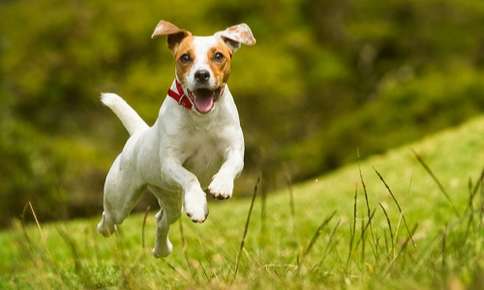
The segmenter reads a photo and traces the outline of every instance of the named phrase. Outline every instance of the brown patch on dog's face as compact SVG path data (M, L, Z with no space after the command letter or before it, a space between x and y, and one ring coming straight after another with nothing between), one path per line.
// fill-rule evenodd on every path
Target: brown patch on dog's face
M210 68L216 81L217 86L220 87L227 82L230 75L232 54L231 50L223 41L219 41L217 44L208 50L207 57Z
M175 49L174 51L174 55L176 62L176 73L178 80L184 83L186 79L186 75L189 73L194 62L196 57L195 52L193 46L193 38L190 34L190 36L185 37Z

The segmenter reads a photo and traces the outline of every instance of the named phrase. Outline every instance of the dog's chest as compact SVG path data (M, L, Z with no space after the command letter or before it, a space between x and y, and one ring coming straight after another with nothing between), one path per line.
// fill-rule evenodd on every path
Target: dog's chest
M186 159L184 163L185 168L186 168L197 176L203 187L207 187L212 177L220 167L223 161L223 157L226 146L224 143L223 138L212 133L202 130L194 132L188 137L188 141L184 144L186 156Z

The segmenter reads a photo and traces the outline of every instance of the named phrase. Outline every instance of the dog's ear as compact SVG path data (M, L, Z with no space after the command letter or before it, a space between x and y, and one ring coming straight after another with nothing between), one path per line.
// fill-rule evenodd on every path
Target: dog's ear
M235 52L242 44L250 46L255 45L256 41L249 26L244 23L231 26L222 31L215 33L215 35L221 37L224 42Z
M158 37L167 36L168 47L173 51L182 40L186 37L191 35L191 32L180 28L173 24L167 21L160 20L151 36L152 39Z

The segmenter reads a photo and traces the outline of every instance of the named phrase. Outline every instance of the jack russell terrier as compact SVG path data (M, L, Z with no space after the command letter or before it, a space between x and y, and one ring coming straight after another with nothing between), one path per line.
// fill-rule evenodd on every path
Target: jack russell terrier
M153 254L156 258L170 255L173 246L168 238L169 226L179 218L182 208L192 221L198 223L204 222L208 215L207 199L204 188L217 199L226 199L232 196L234 180L242 171L244 162L244 140L235 103L226 83L229 77L232 55L243 44L253 46L256 41L248 25L244 24L235 25L209 36L193 36L191 32L180 28L169 22L161 20L156 27L151 38L167 36L168 46L176 60L176 76L160 109L158 117L153 126L148 126L136 112L120 96L110 93L103 93L100 100L117 115L130 135L122 151L116 158L109 171L105 181L102 218L96 228L105 237L113 233L117 225L121 224L136 204L146 188L154 194L158 201L161 210L156 214L156 239Z

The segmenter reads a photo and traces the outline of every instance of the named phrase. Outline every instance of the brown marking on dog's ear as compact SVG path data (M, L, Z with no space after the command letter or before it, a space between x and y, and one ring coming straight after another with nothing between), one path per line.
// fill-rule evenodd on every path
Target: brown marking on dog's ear
M221 37L228 46L234 51L240 48L241 44L251 46L256 44L256 40L252 33L250 28L246 23L242 23L229 27L226 29L215 34Z
M179 81L184 82L186 75L190 70L196 57L194 50L193 43L193 37L190 35L183 39L179 44L174 52L174 54L176 61L176 73ZM180 59L183 54L189 54L191 61L187 62L184 62Z
M230 48L221 41L219 41L216 45L209 50L207 57L209 61L209 65L213 73L216 80L217 86L221 86L222 84L226 83L230 75L231 67L231 59L232 53ZM220 52L223 56L223 59L221 61L215 59L215 54Z
M167 36L168 46L173 53L178 45L180 44L182 40L188 36L191 36L191 32L180 28L175 25L174 24L164 20L160 20L151 36L152 39L158 37Z

